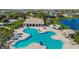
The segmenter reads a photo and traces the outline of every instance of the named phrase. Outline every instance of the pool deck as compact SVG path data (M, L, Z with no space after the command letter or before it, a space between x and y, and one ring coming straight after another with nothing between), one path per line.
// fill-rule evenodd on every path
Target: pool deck
M11 45L10 44L10 48L14 48L11 46L13 45L20 40L22 40L30 36L29 34L23 32L23 30L26 28L24 27L25 28L20 28L14 31L15 36L16 35L20 33L22 33L22 36L17 39L19 40L13 40L9 41L9 42L13 41Z
M21 33L22 33L22 36L18 39L21 40L26 38L30 35L25 33L22 31L26 28L21 28L17 29L14 33L15 35Z
M25 48L28 49L46 49L46 47L44 46L39 45L41 44L35 43L31 43L30 45Z
M52 31L56 33L57 34L51 37L54 38L56 40L62 40L64 43L63 48L66 49L79 49L79 45L73 45L71 39L70 41L67 37L66 39L65 36L64 36L62 31L54 29L49 27L44 27L46 28L42 27L32 27L30 28L35 28L36 29L41 33L47 32L48 31ZM13 47L11 46L17 42L17 41L22 40L25 38L29 37L29 34L23 32L23 30L27 27L22 27L24 28L20 28L16 30L15 30L14 34L23 33L22 37L21 37L17 40L14 41L10 46L11 49ZM45 49L45 46L42 46L37 43L33 43L31 44L27 47L25 48L28 49L34 49L32 48L37 49Z

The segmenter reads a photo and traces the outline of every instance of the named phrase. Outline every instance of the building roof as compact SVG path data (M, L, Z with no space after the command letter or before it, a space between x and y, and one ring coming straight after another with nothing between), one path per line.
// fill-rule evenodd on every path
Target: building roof
M29 18L31 19L26 19L25 24L44 24L44 23L43 19L37 18Z
M0 25L4 25L4 23L0 23Z
M73 34L76 32L70 29L66 29L68 30L63 30L64 33Z

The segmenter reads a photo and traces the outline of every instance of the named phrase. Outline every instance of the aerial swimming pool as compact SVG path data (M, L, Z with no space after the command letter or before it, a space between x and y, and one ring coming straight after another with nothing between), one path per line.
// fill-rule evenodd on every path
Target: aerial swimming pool
M46 46L47 49L61 49L63 45L63 42L60 40L56 40L50 37L57 34L55 33L50 31L43 33L39 33L38 30L31 28L27 28L23 30L25 31L23 32L30 34L30 36L29 37L24 39L17 42L12 46L15 48L25 48L30 44L36 42L34 43L38 43L44 46Z

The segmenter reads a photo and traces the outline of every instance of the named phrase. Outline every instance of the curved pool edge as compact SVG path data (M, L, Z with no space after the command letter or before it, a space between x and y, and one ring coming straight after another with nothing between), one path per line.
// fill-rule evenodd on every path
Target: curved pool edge
M17 42L21 41L26 40L32 36L29 34L30 36L25 39L21 40L20 40ZM44 34L52 31L47 31L49 32L44 32L40 34ZM24 32L25 29L27 29L26 27L23 31L25 34L27 32ZM53 35L57 34L54 32L53 32L54 34ZM15 45L17 43L16 41ZM37 30L36 28L35 30ZM39 31L39 33L40 33L40 32ZM61 41L61 40L60 39L60 41ZM55 47L55 49L56 49L56 48Z

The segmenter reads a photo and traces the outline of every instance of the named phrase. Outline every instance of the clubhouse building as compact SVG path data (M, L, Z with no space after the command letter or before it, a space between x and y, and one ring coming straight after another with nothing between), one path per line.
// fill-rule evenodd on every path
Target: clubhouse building
M37 18L29 18L28 20L27 18L24 24L26 26L44 26L45 25L43 19Z

